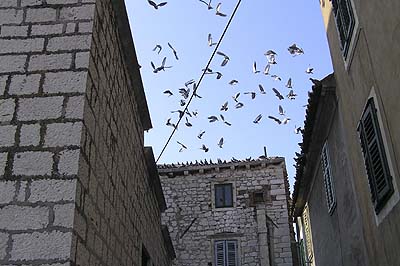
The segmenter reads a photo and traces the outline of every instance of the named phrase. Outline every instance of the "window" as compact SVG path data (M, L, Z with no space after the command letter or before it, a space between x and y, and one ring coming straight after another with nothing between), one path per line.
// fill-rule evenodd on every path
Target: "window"
M216 208L233 207L233 201L232 184L216 184L214 185L215 193L215 206Z
M335 16L335 19L342 51L345 58L347 57L355 25L355 20L351 0L332 0L333 11Z
M321 160L324 179L325 188L327 203L328 210L330 214L332 214L335 208L336 204L336 199L333 181L331 166L329 156L328 144L326 141L325 143L322 150L321 156Z
M219 240L214 242L214 250L215 262L215 266L237 266L238 264L238 247L237 240Z
M379 125L377 114L377 110L375 106L374 99L370 98L368 101L360 122L358 129L366 169L368 178L372 201L374 205L377 215L393 193L394 190L386 156L385 150Z

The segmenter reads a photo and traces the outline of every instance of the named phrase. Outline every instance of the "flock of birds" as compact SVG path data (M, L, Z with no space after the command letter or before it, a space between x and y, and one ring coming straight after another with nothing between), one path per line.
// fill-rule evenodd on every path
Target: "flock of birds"
M193 97L202 98L197 92L198 87L195 80L191 79L184 83L184 87L179 88L175 93L169 89L163 92L168 98L178 93L179 97L180 109L171 111L171 114L178 114L178 120L183 119L185 127L192 127L191 119L197 117L199 114L197 110L190 112L186 105L188 101ZM258 84L258 91L253 91L239 92L232 96L233 103L231 105L228 99L221 106L219 110L220 114L211 115L207 117L209 123L221 122L227 126L232 126L231 122L227 121L223 113L230 109L240 109L244 107L243 97L249 97L252 101L259 95L266 95L267 93L262 84ZM255 60L252 66L252 71L254 75L265 75L276 81L282 82L281 76L271 73L275 65L277 65L277 53L271 49L264 53L267 62L263 70L259 70ZM275 86L271 89L275 97L281 101L286 98L291 101L296 99L297 95L293 89L292 82L292 78L288 78L285 86L289 91L286 95L282 94ZM268 115L267 118L279 125L285 125L289 123L291 119L287 114L283 106L280 103L277 107L279 116L273 115ZM154 73L156 74L172 67L167 64L167 57L163 57L160 65L158 67L152 60L150 63ZM304 54L304 50L295 43L287 48L288 53L294 57L299 56ZM209 76L214 76L218 81L224 76L221 70L215 71L209 68L201 70L203 74ZM220 68L222 68L228 65L230 58L226 53L218 50L215 54L221 58ZM156 9L165 6L167 2L156 3L150 0L147 0L149 4ZM168 42L168 46L175 60L179 60L178 53L172 45ZM222 17L228 16L221 12L221 3L218 3L215 9L215 15ZM173 122L173 118L168 118L165 125L175 129L179 126ZM218 44L213 41L212 35L208 33L207 43L210 48ZM176 141L179 146L179 152L186 151L189 147L180 141ZM263 118L263 114L258 114L252 122L259 125ZM212 5L212 0L207 1L199 0L202 3L206 5L208 10L214 9ZM156 44L153 51L159 55L163 48L161 44ZM224 144L224 139L222 136L216 144L219 148L223 148ZM295 126L294 133L299 134L303 133L303 128ZM308 75L313 74L314 69L310 66L304 71ZM205 152L207 152L211 149L204 144L199 148ZM202 129L197 136L200 141L206 132ZM234 86L240 82L233 78L228 84ZM318 80L311 78L309 79L315 84L319 84Z

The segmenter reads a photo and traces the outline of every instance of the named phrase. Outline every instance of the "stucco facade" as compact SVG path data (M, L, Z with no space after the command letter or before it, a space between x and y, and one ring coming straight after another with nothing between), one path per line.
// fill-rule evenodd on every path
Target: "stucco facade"
M173 264L178 266L201 265L226 265L216 259L216 244L225 241L234 241L237 245L235 263L228 265L257 266L292 266L292 252L291 248L293 232L288 213L289 190L285 164L283 158L270 158L257 160L209 163L158 166L167 206L162 221L168 226L176 251L176 259ZM232 204L218 207L218 186L228 186L232 193Z
M151 148L145 148L143 143L144 131L152 128L141 81L138 65L123 1L93 0L79 1L43 0L1 0L0 6L0 265L141 265L145 263L157 265L169 265L173 256L173 250L167 230L161 226L161 211L166 208Z

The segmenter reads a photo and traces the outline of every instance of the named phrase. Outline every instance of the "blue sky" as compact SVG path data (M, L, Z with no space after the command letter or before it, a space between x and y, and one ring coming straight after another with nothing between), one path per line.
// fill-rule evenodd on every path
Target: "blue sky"
M268 156L285 156L291 185L295 173L293 157L295 152L300 150L297 143L301 142L301 135L294 134L294 126L303 126L307 93L311 88L310 77L320 79L333 72L318 0L300 1L279 1L243 0L233 21L219 49L231 58L226 66L220 67L223 57L216 55L210 66L212 70L221 72L223 76L220 80L216 80L214 75L206 75L198 90L203 99L194 99L189 107L190 111L198 110L199 116L188 119L193 126L188 128L182 122L158 163L171 163L210 159L216 162L217 158L224 160L235 159L256 158L263 154L263 147L267 146ZM214 9L210 10L198 0L171 0L164 6L156 10L148 4L147 0L126 2L143 81L153 127L145 136L145 145L153 146L155 157L159 155L173 128L164 125L169 117L172 123L178 121L178 114L169 111L182 109L178 89L184 87L184 83L191 79L198 80L214 49L207 45L207 37L210 32L215 42L219 39L237 2L233 0L221 1L221 12L226 13L227 17L215 16L215 7L219 2L212 2ZM270 73L281 77L283 81L275 81L268 75L252 73L252 64L256 60L259 70L263 70L268 60L264 54L270 48L277 53L277 64L271 66ZM295 100L280 100L273 95L272 87L277 89L285 96L290 91L284 86L289 78L292 78L293 89L298 96ZM283 119L278 112L278 105L282 105L291 121L285 125L279 125L266 117L270 115ZM156 74L152 71L150 60L158 67L165 56L168 64L174 67ZM220 122L209 123L207 117L211 115L218 116L222 114L233 125L229 127ZM293 43L304 49L304 54L296 57L291 56L286 49ZM241 91L239 99L245 106L235 110L232 96ZM176 60L167 44L169 41L177 51L180 59ZM219 108L228 100L228 111L222 113ZM179 153L180 146L175 141L180 141L189 148ZM159 43L163 48L160 54L151 50ZM242 93L251 91L257 92L256 99ZM253 121L259 113L263 116L259 124L254 124ZM262 84L267 93L263 95L259 93L258 84ZM310 66L314 68L314 75L309 75L304 72ZM222 149L216 145L222 136L225 142ZM234 78L240 82L233 87L227 83ZM162 93L166 90L171 90L174 94L171 98ZM207 131L201 140L196 137L201 130ZM207 154L199 148L204 144L210 149Z

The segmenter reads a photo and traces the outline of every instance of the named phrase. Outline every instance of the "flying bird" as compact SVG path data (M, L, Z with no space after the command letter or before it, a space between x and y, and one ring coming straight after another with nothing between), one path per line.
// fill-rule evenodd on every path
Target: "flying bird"
M179 58L177 54L177 52L169 42L168 41L168 45L171 49L177 61L178 59L179 61Z
M223 62L222 60L221 66L225 66L229 61L231 59L225 54L223 52L217 51L217 54L224 57Z
M185 125L188 127L192 127L192 125L189 121L187 117L185 117L186 120Z
M261 71L257 70L257 66L256 61L254 61L253 66L253 73L258 74L256 73L261 73L259 72Z
M262 85L260 83L258 86L261 94L266 94L266 93Z
M286 85L284 86L288 88L292 88L292 80L293 79L289 78Z
M167 126L170 126L176 129L177 128L175 124L173 123L171 123L171 118L168 118L167 122L166 123Z
M227 111L228 109L228 101L224 103L220 109L220 111Z
M303 49L299 47L294 43L295 44L293 44L290 46L289 46L288 50L291 55L295 56L299 55L304 54L304 53Z
M203 144L201 148L199 148L205 152L208 152L209 150L210 149Z
M252 99L255 99L256 95L256 92L246 92L243 94L250 94Z
M177 111L171 111L171 113L179 113L179 118L183 117L184 115L184 111L180 110L175 110Z
M278 96L279 100L283 100L284 98L282 95L277 89L273 88L272 89L274 92L277 98Z
M268 116L268 118L273 120L279 124L281 124L282 123L280 119L279 121L279 119L274 117L275 116Z
M196 80L192 79L190 80L186 82L185 82L184 86L185 84L185 87L189 87L188 86L195 83L195 81Z
M223 13L220 12L221 3L218 3L217 7L216 8L216 15L223 17L226 17L227 15Z
M185 149L187 149L187 146L186 146L180 142L178 140L177 142L181 147L179 151L180 152L181 152Z
M180 101L180 106L185 106L186 105L186 101L182 99Z
M303 133L303 129L300 127L296 127L295 125L295 128L294 133L297 134Z
M237 109L239 109L243 107L245 105L243 103L239 102L235 105L236 110Z
M226 125L231 126L231 123L227 122L222 114L220 114L220 119L221 117L222 123L223 121Z
M205 133L205 131L201 131L197 136L198 139L202 139L202 138Z
M308 67L305 72L308 74L313 74L313 72L314 68L310 67Z
M165 90L163 93L167 95L168 95L168 97L172 96L174 94L169 90Z
M269 75L270 68L270 64L268 63L264 69L264 72L262 72L266 75Z
M279 107L279 114L281 115L285 115L285 112L282 106L280 104Z
M185 100L186 99L189 97L190 93L190 88L184 89L186 88L181 88L180 87L179 92Z
M158 8L166 5L168 3L166 2L162 2L158 4L157 4L154 2L150 0L148 0L148 3L156 9L158 9Z
M237 93L233 96L232 97L235 102L238 102L238 99L240 95L240 92Z
M297 94L295 94L293 90L290 90L288 95L287 96L288 99L293 100L296 98Z
M208 35L208 46L212 47L213 46L218 44L212 41L212 36L210 32Z
M287 124L291 119L287 117L288 118L284 118L282 122L282 124Z
M198 113L198 111L196 110L192 112L193 116L197 117Z
M224 140L222 136L217 145L220 147L218 148L223 148Z
M156 51L158 48L158 52L157 52L159 55L162 49L162 46L158 44L153 48L152 52L153 51Z
M153 69L153 72L156 73L162 70L165 71L166 68L172 68L172 66L165 66L166 62L166 59L168 58L164 57L160 67L157 67L157 69L152 61L151 64L151 65Z
M276 52L272 50L269 50L263 54L266 56L269 56L274 55L274 56L278 54Z
M272 77L270 78L272 78L276 81L281 81L281 79L278 75L274 74L270 76Z
M207 3L207 2L203 0L198 0L201 2L205 4L206 6L207 4L208 10L214 9L213 8L211 5L211 1L213 0L209 0L209 3Z
M260 121L262 117L262 114L259 114L253 121L253 123L258 124Z
M239 83L238 80L236 80L234 79L230 81L229 84L230 85L234 86L235 85Z
M217 71L218 72L214 72L217 74L216 79L221 79L222 75L223 77L222 73Z
M215 116L209 116L208 118L210 123L217 121L218 121L218 118Z

